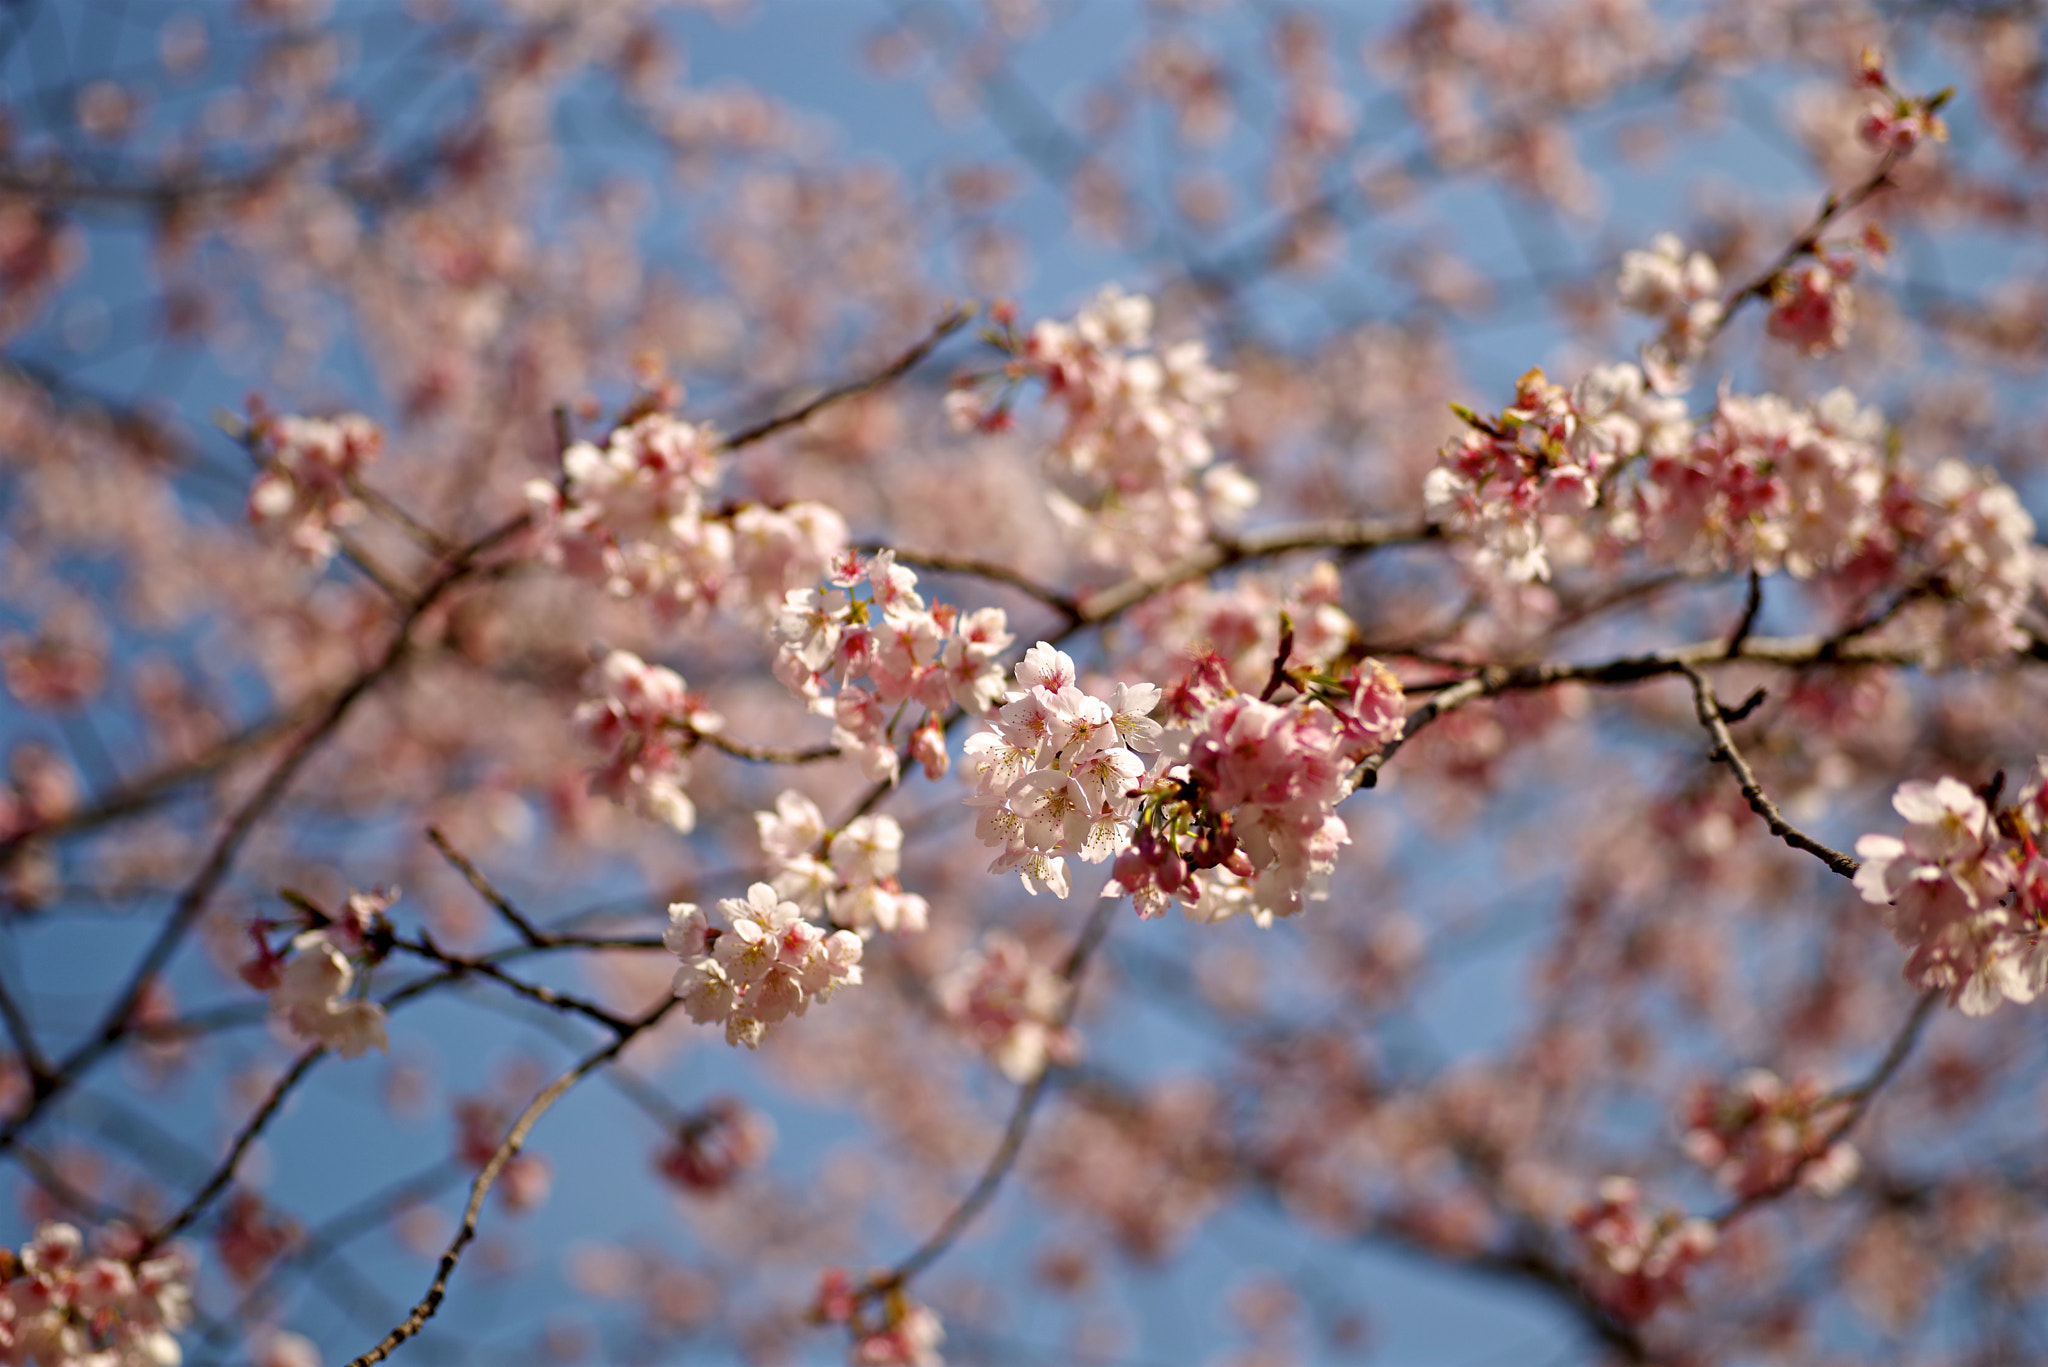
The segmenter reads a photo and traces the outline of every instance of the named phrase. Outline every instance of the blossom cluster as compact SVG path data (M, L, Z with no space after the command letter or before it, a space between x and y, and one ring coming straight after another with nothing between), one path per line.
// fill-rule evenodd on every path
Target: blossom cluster
M80 1230L69 1224L45 1222L17 1254L0 1248L0 1363L35 1363L39 1367L174 1367L183 1357L173 1333L191 1320L190 1268L182 1254L150 1252L131 1231L111 1226L97 1238L98 1253L88 1257Z
M1884 424L1876 411L1860 408L1847 390L1837 388L1808 406L1771 394L1748 396L1722 392L1708 418L1696 426L1680 421L1665 430L1663 445L1647 450L1621 507L1619 535L1633 536L1658 556L1690 569L1752 569L1765 574L1782 567L1799 578L1841 565L1880 533L1886 482L1880 445Z
M1034 959L1024 943L1000 931L992 931L951 970L938 986L938 998L946 1014L987 1053L1006 1077L1021 1084L1037 1076L1051 1062L1068 1062L1075 1056L1076 1040L1060 1019L1070 992L1069 984L1048 966Z
M736 1097L716 1097L676 1127L671 1142L657 1156L655 1168L663 1178L691 1193L702 1195L724 1190L745 1173L764 1162L776 1139L773 1120Z
M1871 92L1871 103L1858 124L1856 132L1865 145L1876 151L1903 156L1913 151L1922 141L1946 141L1948 128L1937 112L1948 97L1946 92L1927 99L1903 94L1890 85L1880 53L1867 47L1862 55L1859 84Z
M602 447L589 442L574 442L562 453L560 484L536 480L526 486L544 556L576 576L604 583L614 595L644 597L683 614L718 607L757 617L772 612L788 589L817 579L846 545L847 531L841 515L825 505L799 501L775 509L755 502L724 509L710 501L719 473L720 442L710 428L659 411L642 413L615 427Z
M1042 320L1025 335L1001 337L1013 361L995 376L971 377L954 388L947 403L956 427L995 430L1009 422L1009 387L1032 378L1042 383L1047 399L1065 412L1062 430L1052 447L1049 464L1058 487L1051 495L1054 514L1080 538L1088 554L1103 563L1148 570L1198 547L1217 526L1229 525L1256 501L1257 487L1232 465L1217 460L1212 437L1235 379L1210 365L1205 347L1198 340L1154 347L1152 301L1109 288L1070 322Z
M582 737L608 756L591 778L592 791L627 805L679 831L688 832L695 825L695 807L682 786L687 774L687 756L699 735L721 729L723 718L687 692L683 678L669 668L649 664L631 652L611 649L590 672L584 687L592 696L577 707L572 720Z
M1465 412L1466 430L1446 444L1425 483L1425 501L1432 515L1475 542L1479 563L1521 583L1550 577L1548 545L1599 502L1602 489L1620 462L1641 451L1669 449L1684 413L1681 403L1649 394L1640 370L1626 364L1595 371L1568 392L1536 368L1518 379L1515 401L1493 421Z
M858 1291L843 1269L831 1268L823 1273L811 1316L819 1322L845 1324L851 1336L850 1367L944 1367L938 1348L945 1335L936 1313L908 1296L900 1287L890 1289L875 1303Z
M985 712L1003 692L1003 674L995 658L1013 642L1003 609L989 607L965 615L945 603L929 604L916 590L917 576L885 550L865 562L851 552L839 558L830 569L829 587L793 589L786 594L771 629L779 647L773 671L790 690L835 722L834 743L856 758L870 780L895 779L900 761L891 723L908 704L923 708L925 714L910 736L910 751L931 779L942 776L950 767L939 718L952 705L974 716ZM839 689L829 697L825 689L834 681Z
M1649 249L1626 252L1621 263L1618 292L1621 306L1657 321L1662 326L1657 338L1643 349L1643 365L1662 391L1687 388L1690 367L1700 358L1725 317L1720 273L1711 258L1696 250L1690 251L1676 234L1664 233L1654 238Z
M289 544L307 561L323 566L339 548L334 530L359 520L363 510L351 487L364 466L382 449L382 431L368 419L355 414L328 419L291 416L275 417L258 412L249 431L252 447L263 467L251 485L248 497L248 515L259 528L282 532Z
M2036 524L2013 489L1991 471L1953 459L1941 461L1919 481L1909 515L1920 535L1907 541L1919 551L1920 571L1938 598L1938 620L1925 631L1938 655L1962 664L1991 659L2026 648L2029 636L2017 625L2042 581L2044 562L2035 545ZM1907 613L1908 621L1927 613Z
M862 938L848 930L827 930L805 919L799 907L765 883L754 883L744 899L722 899L716 908L726 925L715 927L693 903L672 904L663 943L683 960L672 987L690 1018L700 1024L723 1023L728 1044L756 1047L768 1026L806 1013L813 1002L827 1001L839 986L861 982Z
M2048 987L2048 944L2042 937L2048 922L2048 860L2041 848L2048 839L2048 760L2043 761L2013 804L1994 812L1985 797L1953 777L1902 783L1892 804L1908 824L1902 836L1867 834L1855 846L1863 861L1854 883L1866 901L1883 906L1887 926L1909 954L1904 976L1922 987L1940 989L1968 1015L1988 1014L2006 1000L2027 1003Z
M1839 1108L1810 1080L1788 1084L1766 1069L1749 1069L1725 1086L1698 1087L1689 1104L1683 1146L1688 1156L1712 1173L1723 1186L1744 1198L1771 1192L1795 1183L1822 1196L1838 1195L1857 1174L1861 1162L1852 1144L1829 1138L1829 1126L1820 1122L1823 1115Z
M1596 1203L1575 1213L1570 1222L1583 1241L1587 1255L1586 1290L1616 1317L1632 1323L1649 1319L1663 1304L1683 1294L1685 1276L1715 1250L1719 1238L1712 1222L1664 1212L1652 1217L1643 1210L1640 1190L1630 1178L1610 1177L1600 1184Z
M1822 254L1795 268L1782 272L1772 283L1770 294L1771 309L1766 322L1767 333L1796 347L1809 356L1819 356L1840 349L1846 342L1855 317L1855 296L1850 284L1856 270L1856 262L1845 255Z
M1149 718L1161 694L1154 684L1117 684L1109 700L1079 689L1073 659L1042 640L1028 651L1013 673L1019 688L1010 691L987 729L969 738L964 747L965 765L976 789L967 802L978 809L977 834L984 844L1001 849L989 871L1018 870L1026 889L1035 893L1041 883L1061 899L1071 894L1066 855L1092 863L1111 858L1127 841L1137 800L1136 785L1147 767L1138 754L1155 750L1159 726Z
M1785 571L1799 578L1839 572L1852 587L1891 587L1917 595L1919 609L1898 613L1898 622L1930 656L1970 663L2023 646L2017 623L2039 580L2033 521L2012 489L1990 471L1947 459L1924 471L1899 468L1885 454L1882 416L1839 388L1806 405L1772 394L1745 396L1723 390L1705 419L1693 421L1679 399L1654 394L1639 367L1620 363L1595 369L1568 391L1534 369L1519 380L1515 402L1494 419L1466 413L1467 430L1444 446L1424 488L1431 514L1472 543L1475 563L1519 584L1550 577L1553 556L1574 559L1633 550L1689 570Z
M1217 658L1197 659L1166 697L1161 773L1148 787L1134 840L1116 862L1111 895L1128 894L1141 917L1158 916L1177 898L1190 918L1210 922L1245 913L1262 925L1300 912L1307 901L1325 898L1329 876L1349 833L1335 806L1355 788L1360 763L1403 734L1406 713L1398 680L1379 662L1367 659L1341 678L1309 673L1287 676L1295 691L1285 703L1241 693L1230 684Z
M387 927L382 915L397 898L395 890L351 893L340 916L320 918L320 923L293 936L285 952L274 951L267 938L276 925L260 920L251 925L256 954L239 970L245 982L270 994L271 1009L299 1038L330 1048L345 1058L356 1058L370 1049L388 1049L385 1008L365 995L367 972L358 973L380 959L388 945L379 942Z
M1319 670L1333 666L1358 637L1358 629L1341 605L1344 590L1334 561L1318 560L1295 580L1246 572L1224 585L1192 581L1161 593L1129 612L1135 646L1129 658L1128 671L1140 678L1170 678L1198 654L1218 656L1231 683L1241 690L1258 690L1270 676L1283 633L1292 641L1287 665Z
M837 831L829 831L816 804L801 794L788 790L778 796L774 812L755 813L761 848L776 867L771 882L778 895L791 901L808 917L824 913L835 927L851 930L865 939L876 931L913 933L925 930L930 909L924 897L904 891L899 880L903 834L900 823L886 814L862 814Z

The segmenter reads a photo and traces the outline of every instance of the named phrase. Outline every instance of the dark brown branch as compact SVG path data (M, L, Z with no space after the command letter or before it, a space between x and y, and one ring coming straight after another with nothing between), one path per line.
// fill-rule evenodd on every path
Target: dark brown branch
M231 1182L239 1162L279 1111L286 1098L326 1054L325 1046L315 1046L302 1054L272 1088L269 1094L237 1134L227 1153L211 1177L174 1217L148 1234L144 1240L144 1250L157 1248L175 1237L200 1217L211 1203Z
M966 325L975 315L976 307L967 303L951 309L925 337L883 368L865 377L831 388L793 409L742 429L720 442L720 450L731 451L753 444L804 422L820 411L843 400L875 390L901 377L921 362L943 341Z
M1723 663L1754 662L1792 668L1851 663L1911 664L1915 657L1888 651L1850 651L1839 634L1830 637L1750 638L1731 656L1725 640L1702 642L1663 651L1587 664L1537 663L1512 666L1488 666L1465 678L1408 686L1409 693L1432 692L1430 700L1409 714L1403 735L1361 763L1357 772L1359 787L1374 786L1377 774L1407 742L1433 722L1472 701L1513 691L1544 689L1567 681L1606 686L1628 685Z
M528 945L545 944L545 936L497 890L472 862L454 848L437 828L429 827L426 832L427 838L448 863L457 870L484 901L512 926Z
M1690 663L1678 667L1692 685L1697 718L1716 743L1711 758L1727 766L1736 777L1750 808L1764 821L1774 835L1790 847L1815 856L1844 878L1853 878L1861 862L1807 836L1785 820L1776 805L1768 798L1732 737L1724 712L1708 681Z
M424 588L403 617L383 655L335 695L320 717L290 745L261 783L233 814L94 1033L60 1062L49 1086L32 1096L23 1110L0 1128L0 1151L8 1148L54 1098L82 1079L87 1070L121 1041L140 1002L226 878L244 842L289 787L301 769L336 730L358 702L397 668L411 649L413 629L441 598L473 571L479 558L527 528L529 517L523 513L477 539L452 558Z
M487 959L458 956L442 950L423 934L417 941L394 937L391 942L394 947L442 966L453 979L476 976L501 984L515 993L552 1009L573 1012L604 1026L616 1034L632 1029L632 1022L595 1004L515 977Z
M21 1006L6 987L4 981L0 981L0 1016L23 1070L27 1073L32 1092L39 1092L51 1086L50 1066L34 1036L31 1024Z
M472 1184L471 1194L457 1232L442 1255L427 1292L407 1316L377 1344L351 1362L348 1367L369 1367L389 1357L394 1349L420 1331L445 1299L449 1282L467 1246L476 1238L483 1202L510 1160L520 1152L535 1123L564 1095L590 1073L614 1060L633 1039L662 1020L679 1002L671 996L646 1014L629 1023L613 1041L579 1061L544 1088L523 1111Z
M1725 654L1729 659L1735 656L1749 637L1760 615L1763 599L1761 574L1753 568L1748 576L1744 608L1736 627L1729 639Z

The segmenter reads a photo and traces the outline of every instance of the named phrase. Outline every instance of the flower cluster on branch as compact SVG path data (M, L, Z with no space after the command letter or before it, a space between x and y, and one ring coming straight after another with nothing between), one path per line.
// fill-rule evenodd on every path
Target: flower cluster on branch
M1901 784L1892 806L1908 823L1902 836L1867 834L1855 847L1864 862L1854 881L1865 900L1883 907L1883 917L1900 945L1910 951L1904 972L1909 981L1941 991L1967 1014L1986 1015L2005 1001L2030 1002L2048 985L2048 855L2048 761L2043 762L2010 805L1994 809L1986 797L1953 777Z
M192 1320L191 1267L179 1252L150 1252L132 1231L111 1225L97 1235L97 1252L89 1255L80 1229L67 1223L45 1222L18 1252L0 1248L0 1361L48 1367L176 1367L183 1355L173 1334Z

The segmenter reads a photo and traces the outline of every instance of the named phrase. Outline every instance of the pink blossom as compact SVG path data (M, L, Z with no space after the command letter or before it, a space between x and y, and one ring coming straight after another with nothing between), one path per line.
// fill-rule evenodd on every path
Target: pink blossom
M1611 1176L1600 1184L1597 1202L1575 1213L1571 1222L1587 1249L1587 1290L1616 1317L1631 1322L1645 1321L1664 1305L1683 1296L1686 1275L1715 1250L1718 1240L1714 1225L1702 1219L1681 1217L1668 1212L1650 1218L1642 1211L1640 1189L1629 1179Z
M1849 284L1855 269L1853 260L1823 257L1784 273L1773 283L1767 329L1771 336L1790 343L1811 357L1838 350L1845 344L1854 319L1854 293Z
M377 456L383 441L381 429L359 414L330 419L261 416L252 427L251 438L264 468L251 487L247 504L251 521L265 529L282 529L293 547L309 562L325 565L339 547L334 532L359 520L363 511L352 486L364 467Z
M827 1001L840 986L861 982L861 940L848 930L826 931L804 919L797 904L783 899L771 885L756 882L745 899L723 899L717 907L727 925L716 929L700 925L697 910L685 903L671 909L671 927L665 941L684 959L672 988L697 1023L724 1023L729 1044L756 1046L768 1026L806 1013L813 1002Z
M1905 970L1907 978L1925 987L1939 988L1968 1015L1986 1014L2006 1000L2028 1003L2048 985L2048 957L2040 953L2040 904L2031 891L2039 886L2037 804L2030 795L2014 810L1995 819L1982 798L1959 781L1945 776L1933 783L1910 781L1901 785L1892 805L1909 822L1903 837L1871 833L1859 839L1855 849L1864 862L1854 881L1864 900L1887 907L1883 914L1897 941L1910 951Z
M663 1177L694 1194L710 1194L722 1190L765 1161L776 1139L773 1121L738 1098L722 1097L709 1101L677 1129L672 1144L657 1157L656 1169Z
M300 1038L332 1048L344 1058L355 1058L372 1049L388 1049L383 1007L365 997L351 994L356 981L355 965L335 930L317 929L304 932L292 940L290 957L286 960L271 993L271 1007Z
M724 725L720 717L686 692L683 679L673 671L648 663L626 650L609 651L585 680L586 691L594 695L578 707L572 720L588 741L609 754L606 762L591 778L592 791L631 805L644 814L686 833L695 825L695 808L681 785L687 776L687 753L699 733L717 731Z
M1069 853L1091 863L1112 858L1128 839L1136 786L1146 767L1131 746L1150 743L1156 727L1136 709L1156 704L1157 688L1118 686L1115 703L1078 688L1073 660L1044 641L1030 648L1015 669L1016 684L986 730L970 737L963 747L966 769L976 788L968 803L978 809L976 834L984 843L1002 848L990 871L1018 870L1028 889L1042 883L1064 898L1070 886L1064 860Z
M1857 1151L1845 1141L1829 1141L1827 1117L1840 1118L1844 1103L1831 1103L1811 1081L1788 1085L1768 1070L1749 1069L1724 1087L1697 1088L1689 1105L1683 1147L1690 1158L1711 1171L1723 1186L1744 1198L1772 1192L1794 1181L1823 1197L1838 1194L1859 1171Z
M937 991L943 1009L992 1059L1000 1071L1014 1082L1023 1083L1038 1075L1050 1062L1070 1062L1076 1045L1070 1033L1058 1020L1070 988L1049 967L1034 960L1022 942L999 931L991 932L940 981Z
M1256 485L1234 468L1218 462L1211 437L1235 380L1211 366L1204 345L1190 341L1154 347L1151 301L1109 289L1069 322L1041 321L1015 347L1011 379L1036 378L1049 401L1063 411L1063 426L1046 462L1054 487L1047 496L1054 515L1097 561L1136 569L1151 569L1193 549L1215 529L1231 524L1257 496ZM976 391L983 382L970 379L949 394L948 411L957 428L1001 426L1008 409Z
M1659 392L1676 392L1690 386L1689 367L1698 360L1723 319L1720 274L1710 258L1698 251L1689 252L1679 237L1665 232L1654 239L1649 250L1625 253L1617 287L1622 306L1661 322L1662 332L1643 352L1643 368Z

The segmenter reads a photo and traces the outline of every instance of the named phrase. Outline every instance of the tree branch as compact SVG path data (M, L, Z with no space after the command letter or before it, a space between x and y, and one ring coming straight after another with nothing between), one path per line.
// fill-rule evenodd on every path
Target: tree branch
M441 1257L435 1275L427 1291L405 1319L369 1350L352 1360L348 1367L369 1367L388 1358L396 1347L417 1334L437 1311L446 1296L447 1286L466 1248L476 1236L484 1200L510 1160L520 1152L534 1125L556 1102L586 1076L616 1058L631 1041L663 1019L680 1001L672 996L626 1026L614 1040L557 1077L526 1107L475 1179L458 1230Z
M1846 878L1853 878L1861 862L1809 837L1787 822L1766 794L1732 738L1722 706L1715 697L1711 685L1690 663L1678 666L1693 688L1697 718L1716 743L1711 758L1727 766L1737 778L1749 806L1786 845L1819 858L1834 872Z
M1051 1067L1043 1066L1020 1090L1001 1139L977 1181L956 1207L923 1243L895 1264L889 1271L869 1281L860 1294L870 1300L902 1287L942 1257L991 1202L1020 1157L1030 1126L1049 1085ZM1077 1009L1079 979L1106 934L1122 899L1102 899L1062 964L1059 975L1069 988L1056 1018L1057 1027L1068 1025Z
M719 450L731 451L753 444L804 422L820 411L843 400L875 390L906 374L930 354L940 343L963 327L974 317L977 310L971 303L952 308L926 336L883 368L865 377L831 388L793 409L742 429L720 442Z

